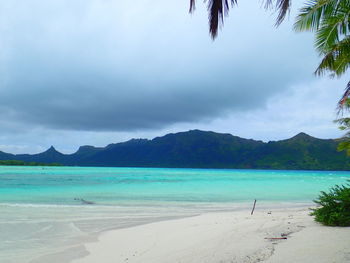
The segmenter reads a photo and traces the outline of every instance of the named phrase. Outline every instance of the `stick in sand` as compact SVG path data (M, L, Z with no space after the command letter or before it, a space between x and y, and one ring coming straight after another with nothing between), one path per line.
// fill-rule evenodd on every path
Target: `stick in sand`
M255 211L256 201L258 200L255 199L252 211L251 210L251 215L253 215L254 209Z

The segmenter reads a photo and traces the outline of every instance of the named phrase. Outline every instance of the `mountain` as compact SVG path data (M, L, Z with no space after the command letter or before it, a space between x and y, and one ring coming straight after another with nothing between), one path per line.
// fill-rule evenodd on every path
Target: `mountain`
M134 139L121 143L111 144L105 147L81 146L74 154L62 154L53 147L42 153L32 155L26 154L16 155L0 152L0 160L18 160L34 162L55 163L72 166L107 166L130 167L167 167L190 168L229 168L276 169L332 170L350 170L350 160L345 153L336 151L338 143L334 140L318 139L304 133L300 133L292 138L285 140L265 142L242 138L228 134L222 134L208 131L192 130L190 131L170 134L150 140L144 139Z
M193 130L193 131L170 134L150 140L132 140L122 143L109 145L103 150L82 160L82 165L95 166L121 166L156 167L186 167L190 168L194 167L207 168L217 167L218 168L231 168L235 167L244 161L244 157L246 153L256 148L263 143L258 141L244 139L227 134L222 134Z
M16 156L12 154L7 153L0 151L0 160L8 160L16 158Z
M268 142L255 153L256 158L255 161L256 166L263 169L293 169L316 170L350 170L350 158L343 152L338 152L337 149L338 142L332 139L326 140L314 138L304 133L300 133L290 139L273 142Z
M66 159L66 155L59 152L52 146L49 149L44 152L37 154L29 155L31 154L24 154L16 155L16 160L21 160L27 162L33 162L52 163L58 163L62 164L65 163Z

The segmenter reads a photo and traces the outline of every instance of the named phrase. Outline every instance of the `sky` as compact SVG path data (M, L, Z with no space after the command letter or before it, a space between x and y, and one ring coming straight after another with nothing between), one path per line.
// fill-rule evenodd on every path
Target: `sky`
M169 133L197 129L228 133L242 137L266 141L286 139L302 131L319 138L337 138L343 134L332 121L336 118L336 104L346 85L347 78L332 79L327 76L321 78L312 75L320 59L314 49L312 33L297 33L292 30L297 10L303 5L301 0L293 1L291 13L280 27L274 27L276 14L263 9L261 3L254 1L239 1L238 6L233 7L217 39L213 41L209 36L206 6L202 1L198 1L195 14L188 14L189 0L140 0L132 1L110 0L16 0L8 1L0 0L0 151L15 153L36 153L44 151L52 145L63 153L74 153L80 145L104 146L134 138L151 138Z

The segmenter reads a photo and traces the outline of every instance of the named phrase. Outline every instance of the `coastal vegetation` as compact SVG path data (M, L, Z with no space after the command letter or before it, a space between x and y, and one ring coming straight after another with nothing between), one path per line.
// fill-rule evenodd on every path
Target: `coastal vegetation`
M321 207L312 210L314 211L311 214L315 216L315 220L325 225L332 226L350 226L350 187L349 183L347 186L343 185L339 186L339 185L332 187L328 193L323 191L321 193L318 198L313 201Z
M61 164L57 163L50 163L32 162L27 162L19 160L0 160L0 166L62 166Z
M265 142L243 138L229 134L224 134L206 131L192 130L190 131L170 134L150 140L144 139L135 139L102 147L84 146L80 147L78 151L72 154L62 154L53 147L44 152L32 155L26 154L14 155L0 152L0 160L21 160L27 162L56 163L72 166L103 166L126 167L152 167L197 168L227 168L250 169L276 169L299 170L350 170L350 160L345 153L337 151L337 140L328 140L315 138L304 133L301 133L287 140Z
M350 157L350 118L348 117L344 117L346 118L341 118L335 121L338 122L340 124L339 128L344 131L346 131L346 132L341 139L341 140L338 146L338 150L341 151L346 151L347 155L349 155ZM349 100L347 98L347 105L349 102ZM348 107L350 106L346 106Z

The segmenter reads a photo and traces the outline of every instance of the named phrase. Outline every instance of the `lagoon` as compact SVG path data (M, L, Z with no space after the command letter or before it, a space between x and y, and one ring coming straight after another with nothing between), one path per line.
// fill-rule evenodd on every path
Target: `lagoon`
M324 171L231 170L205 169L127 168L75 167L44 167L2 166L0 170L0 262L41 262L51 259L60 254L71 250L69 258L78 257L80 245L84 242L95 240L102 231L121 228L174 218L185 217L213 211L232 211L251 208L254 199L258 199L257 208L310 206L320 191L326 191L333 185L346 183L350 176L350 172ZM93 202L89 205L84 201Z

